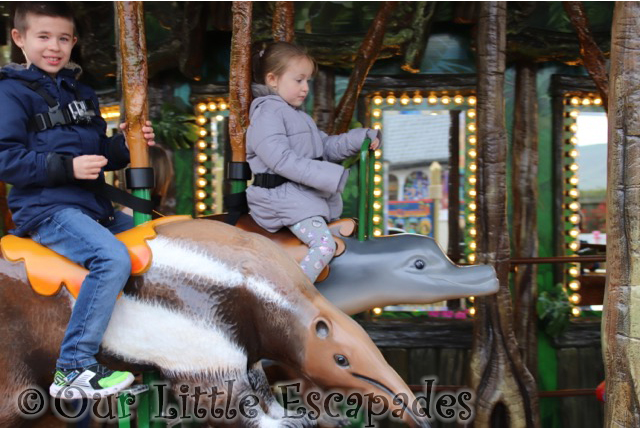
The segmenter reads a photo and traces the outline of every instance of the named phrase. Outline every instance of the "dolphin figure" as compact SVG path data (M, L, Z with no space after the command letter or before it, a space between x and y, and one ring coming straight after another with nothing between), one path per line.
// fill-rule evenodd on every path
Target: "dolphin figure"
M346 313L352 315L376 307L399 304L423 304L470 296L481 296L496 293L500 287L494 268L489 265L458 266L450 260L434 239L425 236L407 233L380 237L361 242L354 238L343 237L347 251L330 261L330 273L326 279L315 284L319 291L329 300Z
M318 290L335 305L347 314L352 315L372 308L398 304L425 304L451 299L494 294L499 290L499 284L494 268L489 265L458 266L452 262L434 239L421 235L406 233L379 237L362 241L353 238L356 223L350 219L341 219L329 225L338 244L336 255L315 283ZM259 227L249 215L242 215L234 226L267 237L285 249L290 256L299 261L306 255L307 247L285 227L275 233L270 233ZM227 217L223 214L206 217L212 220L224 221Z
M156 226L157 237L147 242L153 253L153 263L144 275L131 278L117 303L102 344L100 359L109 360L115 368L132 370L153 367L168 381L177 396L187 396L191 407L199 390L201 409L230 406L236 410L234 424L246 427L300 427L313 425L316 421L308 414L301 418L290 418L274 398L260 363L263 359L273 360L293 369L301 378L325 389L336 389L386 397L390 410L399 412L403 420L413 426L430 427L426 416L414 410L415 397L406 384L388 364L363 329L316 290L295 262L270 240L222 223L205 220L185 220ZM0 259L0 393L4 403L0 407L0 426L19 426L22 421L16 405L23 391L36 386L44 389L51 380L51 372L74 300L64 288L51 298L39 295L30 290L23 264ZM256 397L250 416L236 411L248 396ZM212 411L204 415L203 421L216 424L229 421Z

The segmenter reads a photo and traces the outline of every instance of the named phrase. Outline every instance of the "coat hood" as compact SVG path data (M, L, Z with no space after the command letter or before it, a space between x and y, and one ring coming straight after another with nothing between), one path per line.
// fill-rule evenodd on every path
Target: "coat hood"
M10 63L0 68L0 76L18 79L31 82L41 79L46 73L33 64L28 67L24 64ZM82 73L82 70L80 66L74 63L70 62L58 73L59 76L69 78L78 79Z
M273 90L266 85L253 83L251 87L254 99L250 107L250 117L257 108L266 102L273 100L283 104L283 106L289 106L296 110L301 110L301 107L294 107L289 104Z

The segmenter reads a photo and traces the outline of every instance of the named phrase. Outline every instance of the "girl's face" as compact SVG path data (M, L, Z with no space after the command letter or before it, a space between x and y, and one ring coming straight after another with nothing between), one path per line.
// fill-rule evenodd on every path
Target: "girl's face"
M276 76L272 73L268 73L265 80L268 86L275 90L276 93L283 98L286 102L295 107L300 107L308 94L309 90L309 83L314 71L314 65L307 57L299 57L292 60L287 67L282 75Z

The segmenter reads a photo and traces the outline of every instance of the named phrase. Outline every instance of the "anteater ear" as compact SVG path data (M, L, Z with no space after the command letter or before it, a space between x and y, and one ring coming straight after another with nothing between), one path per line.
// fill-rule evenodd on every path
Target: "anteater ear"
M328 323L323 319L319 319L315 321L315 326L316 336L319 338L323 339L329 336L330 332L330 328Z

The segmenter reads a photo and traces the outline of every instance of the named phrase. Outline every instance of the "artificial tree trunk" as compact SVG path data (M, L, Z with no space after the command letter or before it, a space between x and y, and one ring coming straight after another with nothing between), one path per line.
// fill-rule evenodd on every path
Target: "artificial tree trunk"
M184 16L181 29L182 43L179 59L179 67L181 72L186 76L192 78L199 77L204 61L204 52L205 36L207 28L208 13L209 4L204 2L188 1L184 3Z
M314 79L313 86L314 100L313 109L313 119L319 129L325 132L329 132L335 118L335 74L334 69L330 67L320 66L317 74Z
M370 69L377 57L382 44L387 23L392 13L397 6L397 2L385 1L381 5L358 51L353 69L346 89L336 110L335 120L329 133L341 134L347 131L353 115L358 97L360 93L365 80Z
M504 116L504 82L506 35L506 2L482 2L478 19L477 39L478 71L477 102L477 166L477 219L477 262L494 265L500 285L498 292L492 296L477 298L470 372L470 384L476 393L476 415L474 427L539 427L537 392L534 379L528 371L520 355L513 328L512 304L509 289L509 263L510 253L506 211L506 189L507 139Z
M272 27L273 37L274 41L293 42L294 36L294 5L293 1L276 1L273 17Z
M640 26L640 2L616 2L613 18L611 65L610 73L611 85L608 120L609 128L607 186L607 280L603 320L602 341L606 380L605 427L640 427L640 302L638 298L640 291L640 164L640 76L637 71L640 66L640 42L637 37Z
M577 33L580 44L580 53L583 64L594 81L602 99L605 112L608 108L608 99L609 85L605 58L603 53L595 41L589 27L589 23L582 1L563 1L563 5L566 12Z
M538 253L536 205L537 199L538 144L537 96L536 85L537 67L531 63L519 63L516 69L516 89L515 110L512 155L513 229L513 257L518 258L526 258L537 257ZM514 282L514 310L515 334L524 363L535 379L537 372L537 320L536 307L537 297L536 264L524 264L517 266Z
M249 107L252 100L251 91L251 39L252 17L252 1L235 1L232 6L233 24L231 47L229 90L229 135L232 152L231 162L245 162L246 156L245 136L249 123Z

